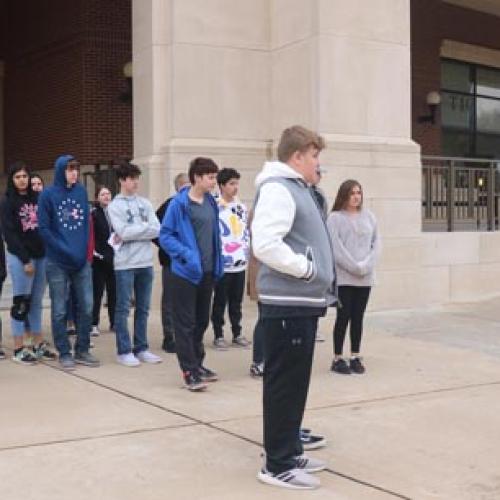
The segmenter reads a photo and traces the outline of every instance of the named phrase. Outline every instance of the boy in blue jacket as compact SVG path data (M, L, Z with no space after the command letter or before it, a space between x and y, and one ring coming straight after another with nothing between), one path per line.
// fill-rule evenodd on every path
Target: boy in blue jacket
M47 263L46 271L51 301L51 320L54 343L58 351L60 364L64 370L73 370L76 362L87 366L98 366L99 362L89 351L93 301L91 269L87 256L89 237L89 208L86 190L78 180L79 174L79 163L72 155L62 155L55 162L54 184L41 192L38 205L38 217L39 231L46 246ZM66 330L66 299L69 283L74 287L78 306L76 331L77 335L73 358Z
M215 187L218 168L214 161L208 158L199 157L192 160L188 173L191 186L183 188L171 201L161 226L159 241L162 248L171 257L172 288L175 290L173 306L173 317L176 336L176 350L186 387L192 391L199 391L206 388L206 382L217 380L217 374L202 365L205 355L203 336L208 324L214 283L222 277L224 268L222 256L217 204L210 193Z

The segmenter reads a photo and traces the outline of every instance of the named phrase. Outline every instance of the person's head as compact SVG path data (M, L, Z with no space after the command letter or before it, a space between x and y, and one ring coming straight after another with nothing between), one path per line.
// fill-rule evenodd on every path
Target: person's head
M362 188L359 182L355 180L350 179L343 182L339 188L332 211L349 210L361 210L363 202L363 193Z
M100 206L104 208L108 206L111 201L112 197L111 192L106 186L101 186L98 188L97 195L97 200Z
M319 155L321 151L325 146L324 139L316 133L301 126L297 125L288 128L284 130L279 141L277 153L279 161L287 164L303 176L304 180L310 184L317 184L319 181Z
M66 182L68 186L72 186L78 182L79 172L80 168L80 164L77 160L73 158L67 162L65 173Z
M217 182L219 186L220 192L223 198L228 199L232 199L237 196L239 189L239 181L241 176L238 171L232 168L223 168L218 172L217 177Z
M122 194L131 195L135 194L137 192L139 184L139 178L141 174L141 170L137 165L127 162L123 162L116 168L116 175L119 181Z
M185 173L180 173L175 176L174 181L174 187L176 191L177 192L178 192L184 187L190 184L189 178L187 174Z
M29 180L30 176L29 168L25 162L21 161L16 161L10 165L8 177L8 181L7 192L12 191L22 194L26 194L31 188Z
M191 161L188 172L189 179L192 186L200 189L205 192L211 192L215 187L217 180L216 176L219 169L215 162L211 158L197 157Z
M31 187L34 192L39 192L43 191L44 187L44 183L43 180L39 174L32 174L30 179Z

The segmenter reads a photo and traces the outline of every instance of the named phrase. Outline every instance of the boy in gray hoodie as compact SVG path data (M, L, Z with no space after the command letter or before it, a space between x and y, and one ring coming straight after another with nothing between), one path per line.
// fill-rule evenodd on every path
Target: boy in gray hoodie
M117 348L117 361L127 367L138 366L141 362L158 363L163 360L148 350L147 333L147 321L149 312L153 279L153 251L151 240L158 236L160 225L150 201L137 195L140 172L139 166L124 162L116 171L120 186L120 192L109 205L108 212L113 230L110 238L115 251L114 263L116 283L116 296L115 325ZM135 296L135 305L133 349L131 343L127 322L133 292Z
M265 466L258 474L258 478L265 483L288 488L311 489L319 486L320 481L308 473L321 471L327 466L324 462L303 455L303 447L299 436L309 385L318 319L325 314L327 306L333 303L334 298L331 293L334 277L333 253L325 222L320 212L312 186L319 181L319 154L324 145L323 139L315 133L300 126L294 126L283 131L278 148L278 162L267 162L256 180L257 191L252 229L252 246L255 257L261 262L256 282L259 304L259 316L263 329L265 361L263 395Z

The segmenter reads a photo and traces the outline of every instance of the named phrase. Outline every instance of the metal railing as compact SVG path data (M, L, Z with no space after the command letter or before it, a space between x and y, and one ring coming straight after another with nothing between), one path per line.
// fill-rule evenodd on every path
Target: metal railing
M488 160L464 158L429 156L422 156L422 218L424 231L493 231L499 229L500 164L500 160Z

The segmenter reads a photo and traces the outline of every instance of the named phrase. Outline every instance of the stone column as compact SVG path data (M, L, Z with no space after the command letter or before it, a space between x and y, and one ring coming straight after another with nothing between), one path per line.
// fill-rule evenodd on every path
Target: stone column
M395 308L416 305L432 299L424 287L430 277L423 276L421 268L421 173L419 147L411 139L410 10L410 0L376 0L368 2L357 0L273 0L272 62L273 86L273 134L276 138L280 130L292 123L302 123L321 132L327 140L327 148L322 155L322 163L328 169L321 184L332 202L341 181L350 178L358 179L364 188L365 203L377 216L383 238L383 256L379 268L379 284L371 302L373 308Z
M145 169L148 178L147 191L153 202L159 203L170 193L173 176L182 171L186 171L190 160L199 155L210 156L221 166L232 166L242 171L243 195L252 193L253 175L245 174L261 165L266 156L271 119L270 100L269 44L269 0L135 0L133 5L134 119L134 157Z

